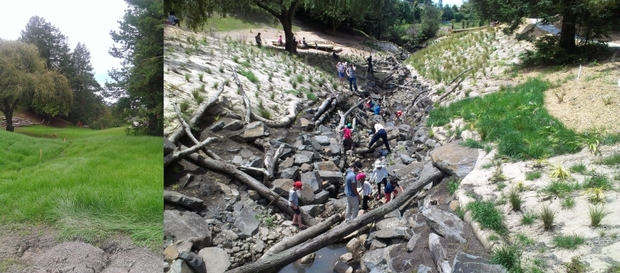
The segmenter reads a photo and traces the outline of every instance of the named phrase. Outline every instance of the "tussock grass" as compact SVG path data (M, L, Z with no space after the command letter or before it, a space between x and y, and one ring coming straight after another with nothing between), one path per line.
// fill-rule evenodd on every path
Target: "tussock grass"
M547 206L544 206L540 213L540 218L542 219L543 223L544 230L548 231L549 230L551 229L553 225L555 220L555 216L557 213Z
M602 220L605 216L609 214L603 207L604 206L590 206L589 209L589 215L591 220L591 224L589 224L593 227L599 227Z
M599 174L595 174L585 180L583 186L583 187L587 189L594 188L598 188L604 190L609 190L613 189L613 183L607 176Z
M510 191L509 196L509 200L513 211L519 211L521 210L522 202L523 202L522 199L517 190L514 189Z
M239 74L245 77L251 82L256 84L258 82L258 78L256 77L252 71L248 70L241 70L240 69Z
M503 235L507 234L507 229L503 222L504 217L502 213L494 206L493 202L489 201L483 201L477 200L468 204L467 203L467 208L471 213L474 220L480 224L483 228L487 228L496 231L498 234Z
M585 243L585 239L583 236L579 236L579 235L574 234L572 235L565 235L555 236L553 237L553 241L556 246L560 248L567 249L571 249L573 250L578 248L578 246L582 245Z
M539 216L533 213L526 213L522 215L521 222L522 225L527 225L529 226L533 224L535 220L535 219Z
M64 239L77 239L93 242L119 234L129 235L138 244L156 248L161 246L163 235L163 201L162 197L163 183L161 148L162 143L161 138L126 136L122 127L104 130L92 130L80 128L53 128L42 126L18 128L18 133L0 132L0 149L4 155L0 157L0 221L4 223L44 223L56 226ZM43 149L43 158L39 160L39 150ZM53 135L57 136L53 139L45 139Z
M497 142L499 153L514 159L523 160L546 158L550 156L576 152L581 148L577 133L573 131L566 129L563 124L549 114L544 107L544 91L549 88L549 83L536 78L531 78L526 82L515 87L503 87L497 92L482 97L468 98L455 102L446 107L434 108L427 120L427 126L442 126L448 124L452 119L461 117L467 122L473 124L484 142Z
M615 153L614 155L604 158L598 161L597 163L609 166L620 166L620 153Z
M576 164L570 167L569 170L572 172L581 174L585 174L587 170L586 166L582 163L578 164Z
M566 196L570 193L575 189L575 186L571 185L566 182L562 181L554 181L546 187L544 188L544 192L558 197L562 197Z
M506 268L510 272L523 272L521 265L521 258L522 252L520 248L514 245L507 245L496 248L492 251L491 258L491 263L499 264Z

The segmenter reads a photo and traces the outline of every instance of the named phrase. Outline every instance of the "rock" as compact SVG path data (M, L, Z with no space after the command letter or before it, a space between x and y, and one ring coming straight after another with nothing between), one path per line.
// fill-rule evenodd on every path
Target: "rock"
M318 204L314 205L308 205L300 206L300 208L302 211L307 213L313 217L315 217L321 213L325 211L325 206L322 204Z
M382 239L408 239L410 238L412 233L409 229L410 228L402 227L389 227L391 228L387 228L379 230L370 234L374 236L374 237Z
M325 190L323 190L316 194L315 193L315 198L312 202L312 204L323 204L329 197L329 192Z
M362 249L362 244L358 238L352 238L346 245L346 249L351 253L355 253Z
M294 156L294 165L300 166L301 165L305 163L311 163L314 156L314 153L311 151L303 151L296 153Z
M435 149L431 153L431 159L436 167L450 174L463 178L474 169L478 156L478 150L460 146L459 144L450 142L443 146Z
M261 240L256 240L254 244L252 246L252 251L253 249L255 253L261 253L263 252L265 247L265 243Z
M388 229L386 228L404 227L408 226L408 222L406 219L392 218L386 218L388 219L384 219L377 222L376 225L377 230Z
M256 121L248 124L247 124L245 129L241 137L247 142L253 141L258 138L262 137L266 135L267 128L262 121Z
M315 126L314 122L311 121L305 118L300 118L300 127L306 131L310 131L314 130Z
M202 258L197 254L192 252L188 252L184 251L184 252L179 253L179 258L185 261L193 271L195 273L207 273L205 264Z
M224 125L223 129L233 131L239 130L239 129L243 128L243 124L241 121L237 120L234 120L228 123L229 124Z
M322 181L318 171L315 171L311 172L301 173L301 181L304 186L308 186L312 188L315 194L320 192L322 189L321 181Z
M411 157L404 153L399 153L399 157L403 163L407 165L412 163L416 160L412 158Z
M334 138L330 138L329 141L330 139L329 149L332 155L340 155L342 151L342 147L338 141L338 140Z
M220 130L224 127L225 123L222 121L217 121L219 122L215 122L210 128L210 129L212 132L216 132ZM206 133L211 133L209 132L208 132Z
M314 170L321 171L331 171L340 173L340 171L337 165L332 161L323 161L319 162L315 162L314 165Z
M340 181L344 181L343 175L341 172L337 171L326 171L320 170L318 171L318 175L322 180L326 180L333 184L336 184L342 182Z
M459 217L452 213L441 210L433 206L429 208L423 208L422 213L425 218L431 227L438 233L444 237L449 238L453 238L461 243L465 243L466 241L462 236L464 233L464 223Z
M387 245L386 243L381 240L375 239L370 243L370 247L369 248L370 250L381 249L385 248Z
M408 134L412 133L411 132L411 126L407 124L400 124L398 127L399 133Z
M283 169L281 174L280 172L280 178L288 179L292 179L295 180L299 178L299 167L295 166L289 168Z
M173 261L178 258L179 252L175 244L171 244L165 248L163 253L164 255L164 261Z
M339 257L340 260L345 262L346 263L347 263L353 260L353 254L350 252L348 252L344 254Z
M397 209L394 210L385 214L384 217L385 218L390 218L394 217L395 218L399 218L400 220L401 215L400 211Z
M198 254L202 258L205 263L206 267L208 273L222 273L226 271L231 265L230 258L227 252L221 248L213 247L208 247L200 250Z
M164 137L164 155L166 155L174 151L175 147L176 147L168 138Z
M294 179L285 179L281 178L279 179L275 179L272 183L273 186L272 189L277 194L286 198L288 198L289 192L289 190L293 187L294 183Z
M243 157L238 155L236 155L236 157L235 155L231 161L231 163L235 164L236 165L242 165L243 163Z
M230 248L234 245L232 244L237 241L239 237L234 231L227 229L222 229L213 239L213 245L223 245L224 248Z
M306 172L312 171L313 170L313 166L309 164L305 163L304 164L303 163L299 169L300 171L305 173Z
M211 233L205 220L197 214L189 211L183 212L172 210L164 210L164 231L165 239L175 242L178 241L191 241L196 248L202 248L211 245Z
M259 222L256 218L256 213L253 209L245 208L240 211L233 225L238 228L240 232L239 234L244 236L249 237L255 234L258 230Z
M330 142L328 137L323 135L318 135L320 136L315 136L313 139L317 142L322 146L327 146L331 143Z
M507 271L500 265L496 264L492 264L487 260L483 258L465 253L460 251L455 257L453 263L453 273L477 272L500 273L506 273Z
M423 264L420 264L417 270L417 273L431 273L433 272L432 268L427 266ZM474 272L485 272L483 271L471 271Z
M393 173L393 174L402 179L404 179L412 177L418 177L420 173L424 167L424 163L422 162L414 162L403 167L402 165L398 167L396 166L392 166L388 169L394 172Z
M314 191L312 187L308 185L306 185L302 187L302 188L299 192L299 199L300 205L310 205L313 201L315 198L315 196Z
M194 273L190 266L183 260L181 259L177 259L171 264L170 269L168 272L169 273Z
M240 149L240 147L230 147L227 151L232 154L236 154L239 153Z
M411 237L407 243L407 250L410 252L414 250L416 245L417 245L419 238L420 240L421 235L422 234L418 233L413 232L413 233L411 236Z
M279 164L278 169L283 170L287 168L292 167L294 164L294 158L292 157L288 157Z
M67 268L72 271L59 270L49 271L42 270L37 272L101 272L106 266L107 259L106 254L103 250L92 245L80 242L66 242L57 245L44 251L43 253L38 253L32 264L47 269L58 269ZM59 253L63 253L63 257L59 257Z
M311 265L314 261L316 257L316 253L311 253L299 259L299 262L300 264Z
M386 249L384 248L368 251L363 255L361 261L361 265L363 272L374 273L383 273L388 272L386 257Z
M420 257L416 256L412 253L407 252L405 244L401 243L400 244L392 245L386 248L386 257L388 268L390 272L410 272L415 269L414 265L420 260ZM450 273L449 271L444 273Z
M169 203L187 208L194 210L198 210L202 208L203 204L203 200L199 199L200 198L189 197L180 193L174 191L170 191L164 190L164 201Z
M253 190L248 190L247 192L250 199L255 200L255 201L258 200L262 198L260 194L257 191Z

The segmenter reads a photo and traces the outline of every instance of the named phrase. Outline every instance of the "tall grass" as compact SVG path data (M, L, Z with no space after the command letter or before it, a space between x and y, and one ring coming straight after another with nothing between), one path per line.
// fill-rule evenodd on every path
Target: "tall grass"
M493 202L489 201L483 201L477 200L468 204L467 205L467 209L471 212L473 220L477 221L483 228L487 228L496 231L498 234L503 235L507 234L507 230L503 222L504 216L499 210L495 208Z
M123 127L98 131L80 128L69 128L61 129L36 126L27 128L19 128L19 132L43 137L56 135L54 139L37 138L17 133L0 132L0 146L10 143L9 147L1 147L3 161L0 162L0 222L5 223L41 223L56 226L64 239L78 239L94 242L116 235L129 235L138 245L161 246L163 235L163 203L162 199L163 181L161 149L161 138L125 136ZM43 159L39 160L39 149L43 149ZM12 160L7 164L7 157Z
M499 154L522 160L537 159L555 155L577 152L580 147L577 133L565 128L563 124L549 114L544 107L544 91L549 88L549 83L535 78L531 78L526 82L515 87L503 87L497 92L482 97L468 98L451 104L447 107L436 108L431 112L426 124L430 126L442 126L449 123L451 119L462 117L468 122L474 124L484 142L497 142Z

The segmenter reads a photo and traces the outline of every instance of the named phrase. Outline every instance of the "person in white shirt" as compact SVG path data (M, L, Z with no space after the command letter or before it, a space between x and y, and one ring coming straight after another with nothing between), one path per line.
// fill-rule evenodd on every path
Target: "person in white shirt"
M377 184L378 192L377 200L381 199L381 193L382 183L384 187L387 185L388 179L388 173L387 169L382 163L380 160L376 160L374 164L374 169L370 177L370 181Z
M370 199L372 195L372 187L370 183L366 178L366 175L362 172L361 172L357 174L356 179L358 181L358 185L360 185L362 189L363 198L362 207L362 211L365 212L369 210L368 202Z

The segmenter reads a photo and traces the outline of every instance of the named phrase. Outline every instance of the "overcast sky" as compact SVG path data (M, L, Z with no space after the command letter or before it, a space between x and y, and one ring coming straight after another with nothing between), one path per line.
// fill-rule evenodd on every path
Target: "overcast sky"
M447 3L449 6L458 5L456 6L461 6L463 2L463 0L443 0L442 3L442 4L444 7ZM434 3L438 3L438 0L433 0Z
M112 47L113 41L109 34L110 30L119 30L118 20L122 20L127 4L122 0L100 0L96 1L90 0L23 0L21 1L12 1L4 6L2 18L3 22L0 28L0 38L8 40L15 40L20 37L20 33L25 27L29 19L35 15L41 17L58 28L68 38L72 52L78 42L84 43L91 53L91 63L94 69L96 80L102 84L108 79L107 71L114 67L120 67L121 60L114 58L107 51Z

